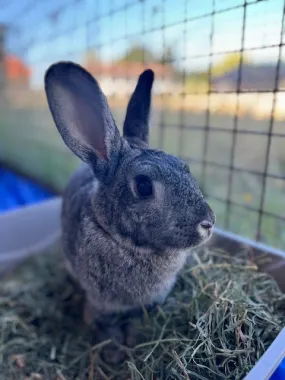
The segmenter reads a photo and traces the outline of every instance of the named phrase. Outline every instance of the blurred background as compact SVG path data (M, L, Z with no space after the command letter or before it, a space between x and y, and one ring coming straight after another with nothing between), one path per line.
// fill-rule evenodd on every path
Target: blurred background
M128 99L135 86L139 74L146 68L153 68L156 76L153 95L153 110L151 128L151 145L180 156L187 161L217 215L218 226L249 238L264 242L278 248L285 248L285 101L284 0L61 0L0 0L0 163L2 170L9 170L44 186L48 189L42 198L50 197L54 192L61 192L79 161L64 145L53 123L48 109L43 86L44 73L51 63L61 60L70 60L80 63L97 78L108 99L118 125L122 126Z

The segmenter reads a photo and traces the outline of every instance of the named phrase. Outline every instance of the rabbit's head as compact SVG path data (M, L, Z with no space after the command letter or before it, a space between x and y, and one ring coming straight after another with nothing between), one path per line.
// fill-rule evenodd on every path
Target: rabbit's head
M91 167L99 184L96 191L95 201L91 200L97 217L104 226L123 242L137 247L154 249L161 253L167 250L182 250L199 245L207 240L211 235L215 219L214 213L205 201L197 183L186 164L178 158L158 150L148 148L149 120L151 101L151 91L154 75L150 69L141 74L128 106L123 129L123 137L120 136L106 99L97 82L85 69L71 62L62 62L50 66L45 77L45 88L50 109L57 127L65 143L74 153Z

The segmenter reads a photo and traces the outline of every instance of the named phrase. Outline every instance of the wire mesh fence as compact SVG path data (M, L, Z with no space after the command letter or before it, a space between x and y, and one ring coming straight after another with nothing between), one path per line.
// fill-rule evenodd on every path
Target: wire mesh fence
M0 161L16 168L35 178L61 190L78 162L63 144L52 122L47 108L43 85L44 72L51 63L61 60L73 60L85 66L98 80L108 99L119 127L121 127L128 99L135 86L138 75L147 67L153 68L156 76L153 95L153 108L151 132L151 145L180 156L187 161L216 213L219 226L240 234L285 249L285 150L285 107L284 20L285 0L123 0L67 0L60 3L56 1L22 0L12 3L0 0L1 8L0 25L0 95L1 105L0 128Z

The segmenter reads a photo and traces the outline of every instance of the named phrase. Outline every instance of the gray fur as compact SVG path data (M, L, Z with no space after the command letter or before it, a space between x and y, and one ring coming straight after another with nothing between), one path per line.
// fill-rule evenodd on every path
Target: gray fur
M57 63L47 71L45 84L49 105L58 129L67 145L86 162L72 177L63 196L62 224L63 234L63 249L76 277L86 292L96 319L107 313L123 311L163 301L175 282L176 276L183 266L191 248L200 245L210 237L211 231L201 231L200 223L205 220L215 223L215 215L205 201L197 183L184 162L173 156L147 147L148 121L153 73L142 74L128 108L124 130L124 137L120 137L105 98L95 80L81 67L72 63ZM154 196L147 199L139 199L134 191L134 178L140 174L147 175L152 180L154 188ZM82 130L80 116L92 131ZM79 116L78 120L71 120L68 114L71 109L71 115ZM84 114L79 110L72 109L83 106ZM136 106L131 104L135 98ZM64 75L67 69L70 75Z
M123 136L129 140L133 140L140 143L145 143L147 147L149 136L149 122L151 102L151 91L153 83L154 78L154 74L152 70L145 70L140 76L136 87L127 107L126 117L124 122L123 131Z

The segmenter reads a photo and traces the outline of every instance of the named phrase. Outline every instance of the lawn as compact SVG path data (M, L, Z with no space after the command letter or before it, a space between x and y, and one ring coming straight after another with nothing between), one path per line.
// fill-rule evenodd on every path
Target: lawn
M194 114L155 109L153 113L151 128L151 146L162 148L170 153L181 156L188 161L192 172L196 177L217 215L218 226L254 239L256 235L258 220L258 211L261 204L263 175L265 164L268 136L269 120L255 120L247 118L238 119L237 130L251 130L264 133L263 135L243 133L236 133L235 145L233 141L234 118L229 116L211 115L209 122L209 132L205 133L206 114ZM6 162L27 174L60 190L64 188L70 175L79 163L76 157L72 155L62 142L47 109L30 110L2 109L0 125L0 161ZM284 177L284 179L267 178L261 230L261 237L263 241L278 248L284 248L285 244L284 219L285 215L285 153L282 138L272 137L268 173ZM120 109L115 109L114 114L119 127L123 124L124 112ZM274 122L274 132L281 133L285 126L280 122ZM234 145L233 166L239 168L231 173L229 168ZM282 218L273 217L268 214L278 215ZM229 190L230 178L233 183ZM229 204L227 202L230 189L230 193ZM206 160L206 166L201 162Z

